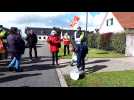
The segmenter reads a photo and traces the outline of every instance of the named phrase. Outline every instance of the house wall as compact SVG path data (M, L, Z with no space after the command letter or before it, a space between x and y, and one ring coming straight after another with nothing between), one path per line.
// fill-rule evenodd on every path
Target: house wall
M126 49L125 56L134 56L134 34L128 34L126 37Z
M108 32L112 33L110 32L115 33L124 31L124 29L120 24L117 19L112 13L113 12L109 12L102 25L99 31L101 33L99 34L110 33ZM107 26L107 19L111 19L109 18L113 18L113 25L111 26Z

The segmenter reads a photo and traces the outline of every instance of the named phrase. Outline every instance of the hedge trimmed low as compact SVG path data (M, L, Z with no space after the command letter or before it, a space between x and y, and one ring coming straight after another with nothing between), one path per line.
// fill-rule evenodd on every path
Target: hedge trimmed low
M98 34L90 34L89 37L89 41L88 39L89 45L90 48L94 48L106 50L113 50L119 53L125 53L126 43L126 33L122 33L112 34L113 33L102 34L96 33Z

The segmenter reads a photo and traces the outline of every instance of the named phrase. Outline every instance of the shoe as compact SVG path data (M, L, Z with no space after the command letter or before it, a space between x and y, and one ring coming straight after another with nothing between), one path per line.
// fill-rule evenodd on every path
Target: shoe
M35 57L35 59L38 59L38 57Z
M57 66L60 64L56 63Z
M14 71L14 67L9 67L8 71L9 70L10 71Z
M59 65L58 61L57 60L56 65Z
M23 72L23 69L21 68L19 69L15 69L16 72Z
M78 70L81 71L82 71L82 67L79 67Z

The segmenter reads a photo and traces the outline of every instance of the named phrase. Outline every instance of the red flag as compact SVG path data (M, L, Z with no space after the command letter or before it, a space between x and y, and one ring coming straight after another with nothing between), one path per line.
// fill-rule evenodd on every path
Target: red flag
M80 18L78 16L74 16L73 20L70 25L72 29L76 24L77 24Z

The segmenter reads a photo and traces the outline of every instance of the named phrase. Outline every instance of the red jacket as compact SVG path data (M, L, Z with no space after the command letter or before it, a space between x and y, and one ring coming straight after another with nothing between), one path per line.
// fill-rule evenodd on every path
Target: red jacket
M48 39L49 45L50 43L49 47L51 52L54 53L58 51L59 51L60 38L56 35L52 35L54 36L49 36Z

